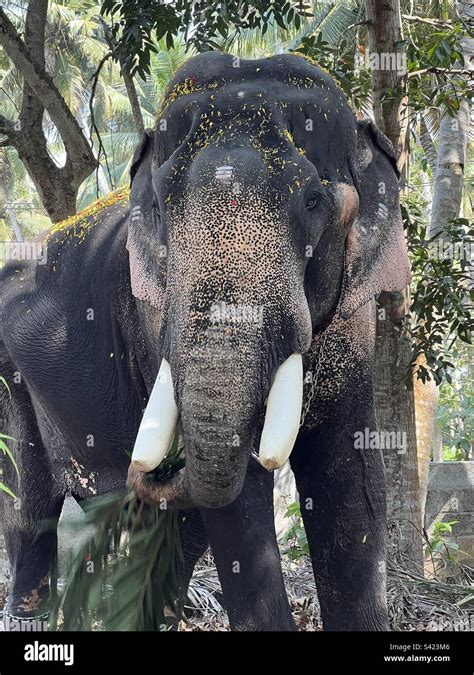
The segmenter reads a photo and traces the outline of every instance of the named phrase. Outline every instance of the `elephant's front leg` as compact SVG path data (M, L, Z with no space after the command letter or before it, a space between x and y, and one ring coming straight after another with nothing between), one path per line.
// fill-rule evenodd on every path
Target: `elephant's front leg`
M300 438L292 454L291 462L300 496L301 511L308 540L317 587L324 630L357 630L361 631L388 630L385 576L386 541L385 482L383 462L380 449L359 448L354 433L366 429L375 430L375 422L370 403L361 392L354 389L352 400L341 405L330 420L321 424L317 429Z
M287 597L282 574L280 556L276 538L273 509L273 476L251 459L244 486L238 498L229 506L215 510L205 509L201 511L214 556L223 592L230 623L233 630L258 631L293 631L295 627Z

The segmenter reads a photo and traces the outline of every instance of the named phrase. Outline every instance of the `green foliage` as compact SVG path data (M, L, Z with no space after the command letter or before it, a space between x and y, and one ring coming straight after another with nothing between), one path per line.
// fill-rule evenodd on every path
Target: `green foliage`
M316 35L303 38L296 51L312 59L318 66L327 70L336 81L346 95L355 110L361 110L369 97L371 90L371 76L369 71L364 69L359 71L355 69L354 50L354 45L343 38L337 45L332 45L323 39L322 31L318 31Z
M18 466L13 455L11 451L5 442L7 440L15 441L15 439L10 436L0 433L0 452L10 460L16 472L17 476L19 476ZM0 490L7 494L16 500L16 496L8 486L3 483L3 481L0 481ZM5 378L0 375L0 385L3 385L7 390L11 398L11 394L9 386ZM0 476L3 475L3 470L0 469Z
M341 39L352 40L356 43L357 34L360 24L364 19L364 5L363 0L332 0L329 2L325 1L313 0L313 13L314 17L308 20L303 27L300 33L300 39L313 35L318 31L326 42L332 45L336 45L340 43ZM291 48L298 46L292 44Z
M309 13L304 3L291 0L222 0L212 3L207 0L178 0L172 3L151 2L147 0L103 0L101 13L112 18L116 36L119 42L125 68L144 77L149 73L152 53L157 51L156 43L163 38L167 48L172 48L177 37L183 33L186 46L199 52L211 49L219 49L219 39L226 39L230 32L240 32L246 29L259 29L264 35L274 21L282 30L293 24L298 30L303 20Z
M422 24L418 25L416 31L409 34L411 38L407 45L407 55L409 78L409 84L408 91L411 108L416 111L424 109L430 106L444 107L450 116L456 114L459 109L460 102L463 97L471 98L474 92L472 81L461 71L469 66L464 61L461 41L466 38L466 30L462 24L458 23L440 30L435 30L431 27Z
M471 98L474 94L473 82L463 70L469 67L464 62L462 47L462 41L467 35L464 25L458 22L448 26L441 23L439 28L424 23L414 24L409 22L407 29L407 39L405 44L407 61L407 91L411 110L416 112L431 107L444 107L449 114L453 115L458 111L462 98ZM311 34L305 34L295 50L306 55L331 73L350 100L355 110L364 110L372 93L371 76L368 67L360 69L356 67L355 55L360 51L363 55L367 40L365 28L360 34L347 36L348 29L339 31L339 40L330 42L324 38L322 24L316 26ZM387 91L383 99L387 102L394 93ZM355 23L356 19L352 19L351 25Z
M309 548L306 533L302 523L301 512L299 503L295 502L290 504L285 514L286 517L291 519L291 524L288 530L282 538L281 542L287 545L285 552L291 560L297 561L305 556L309 556Z
M451 446L443 445L442 453L443 461L464 461L470 458L461 448ZM465 439L461 439L464 441Z
M166 511L140 503L132 492L121 491L89 500L85 505L87 523L95 525L95 533L76 553L67 572L67 581L50 616L51 627L56 630L58 609L63 609L65 630L91 630L93 622L101 622L106 630L117 631L133 631L160 630L166 624L165 609L169 608L179 615L181 604L180 566L181 562L180 541L177 520L177 512ZM77 528L85 527L82 521Z
M444 379L451 384L451 371L454 367L451 357L451 351L456 339L470 345L474 321L472 315L473 292L471 286L472 263L469 256L474 232L474 227L467 219L457 218L451 222L443 235L428 237L426 221L423 215L423 202L413 197L408 197L402 205L402 214L406 230L413 275L411 309L414 318L408 329L412 344L411 367L423 382L433 377L438 385Z
M456 366L453 373L452 384L442 383L439 390L438 421L443 433L443 459L458 461L471 459L472 449L471 444L474 437L474 383L472 375L473 367L472 361L474 348L459 341L452 349L452 359Z
M100 622L107 631L157 631L166 629L166 615L169 611L180 617L183 604L181 575L182 555L178 525L178 512L141 503L132 491L121 491L88 500L83 504L86 514L87 524L94 526L94 534L76 551L67 571L65 588L57 597L50 615L50 628L56 629L60 608L64 616L64 630L90 630L95 622ZM175 443L166 460L154 473L154 480L164 480L182 467L184 462ZM76 527L83 529L84 524L82 520Z
M452 535L452 527L460 521L451 521L449 522L438 522L434 525L432 538L427 543L425 554L426 557L431 557L437 554L441 558L446 558L450 561L455 561L457 558L459 547L455 542L452 542L445 538L447 534L448 536Z

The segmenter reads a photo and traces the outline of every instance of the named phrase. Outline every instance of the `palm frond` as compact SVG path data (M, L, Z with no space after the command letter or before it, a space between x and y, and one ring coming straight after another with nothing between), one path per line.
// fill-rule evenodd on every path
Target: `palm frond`
M19 471L18 466L12 452L11 451L6 444L3 439L17 441L14 438L5 434L0 434L0 451L9 458L19 479Z
M287 50L293 50L297 48L302 39L311 35L320 28L321 23L334 8L334 6L330 2L322 4L318 3L314 3L313 12L313 17L305 23L303 27L295 37L293 37L287 46Z
M182 555L176 511L163 510L158 506L149 506L138 500L133 492L125 490L89 500L85 502L86 525L93 525L94 532L76 552L69 565L64 589L59 593L50 613L50 627L56 629L60 609L64 614L64 630L90 630L94 622L100 622L107 631L157 631L166 628L166 617L170 615L181 616L183 604L183 588L181 579ZM167 458L153 474L157 481L182 468L184 461L180 456L177 439ZM84 519L79 526L84 529Z
M423 118L430 135L433 142L437 142L439 140L440 118L440 112L439 108L431 107L422 111Z
M359 21L363 13L363 3L359 0L336 0L332 5L329 3L315 3L314 18L307 22L300 31L288 44L286 48L289 51L297 49L303 39L317 33L321 33L322 39L330 45L337 46L340 42L342 38L348 38L348 32L353 25Z
M346 3L338 2L322 21L319 27L323 39L331 45L338 45L342 38L348 39L350 27L354 25L356 22L360 21L364 11L362 2L354 2Z
M7 390L10 397L11 399L11 391L9 386L6 380L3 376L0 376L0 384L4 386Z

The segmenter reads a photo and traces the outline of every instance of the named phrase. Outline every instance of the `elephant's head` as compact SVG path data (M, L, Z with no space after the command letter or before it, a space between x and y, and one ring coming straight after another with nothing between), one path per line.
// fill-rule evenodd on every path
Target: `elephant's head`
M242 60L214 52L189 59L169 85L155 131L147 132L134 158L132 169L131 219L128 243L133 294L159 315L155 336L162 365L138 437L134 466L148 470L157 465L166 453L179 416L186 452L186 468L169 484L156 489L150 499L168 496L177 504L191 503L207 507L220 507L233 501L241 489L252 448L259 449L262 463L272 470L286 461L296 437L301 412L302 380L301 354L309 349L313 333L328 323L337 310L346 319L381 290L399 290L407 283L409 272L399 211L397 178L391 145L371 123L357 123L342 93L328 75L298 56L283 55L263 60Z

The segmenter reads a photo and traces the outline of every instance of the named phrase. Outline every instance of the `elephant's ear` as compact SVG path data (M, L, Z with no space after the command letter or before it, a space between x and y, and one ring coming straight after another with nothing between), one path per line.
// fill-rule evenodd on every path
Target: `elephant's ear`
M141 140L134 153L130 171L131 184L130 201L130 218L127 245L130 262L131 285L133 295L139 299L150 303L155 307L160 308L163 294L162 263L159 259L161 250L158 239L154 211L154 193L152 179L153 145L154 132L148 128L144 133Z
M358 123L357 155L355 163L360 182L359 189L359 211L346 240L345 266L343 292L341 303L341 316L348 319L356 310L382 291L400 291L410 282L410 267L404 234L399 202L399 190L396 160L392 145L383 133L369 119Z

